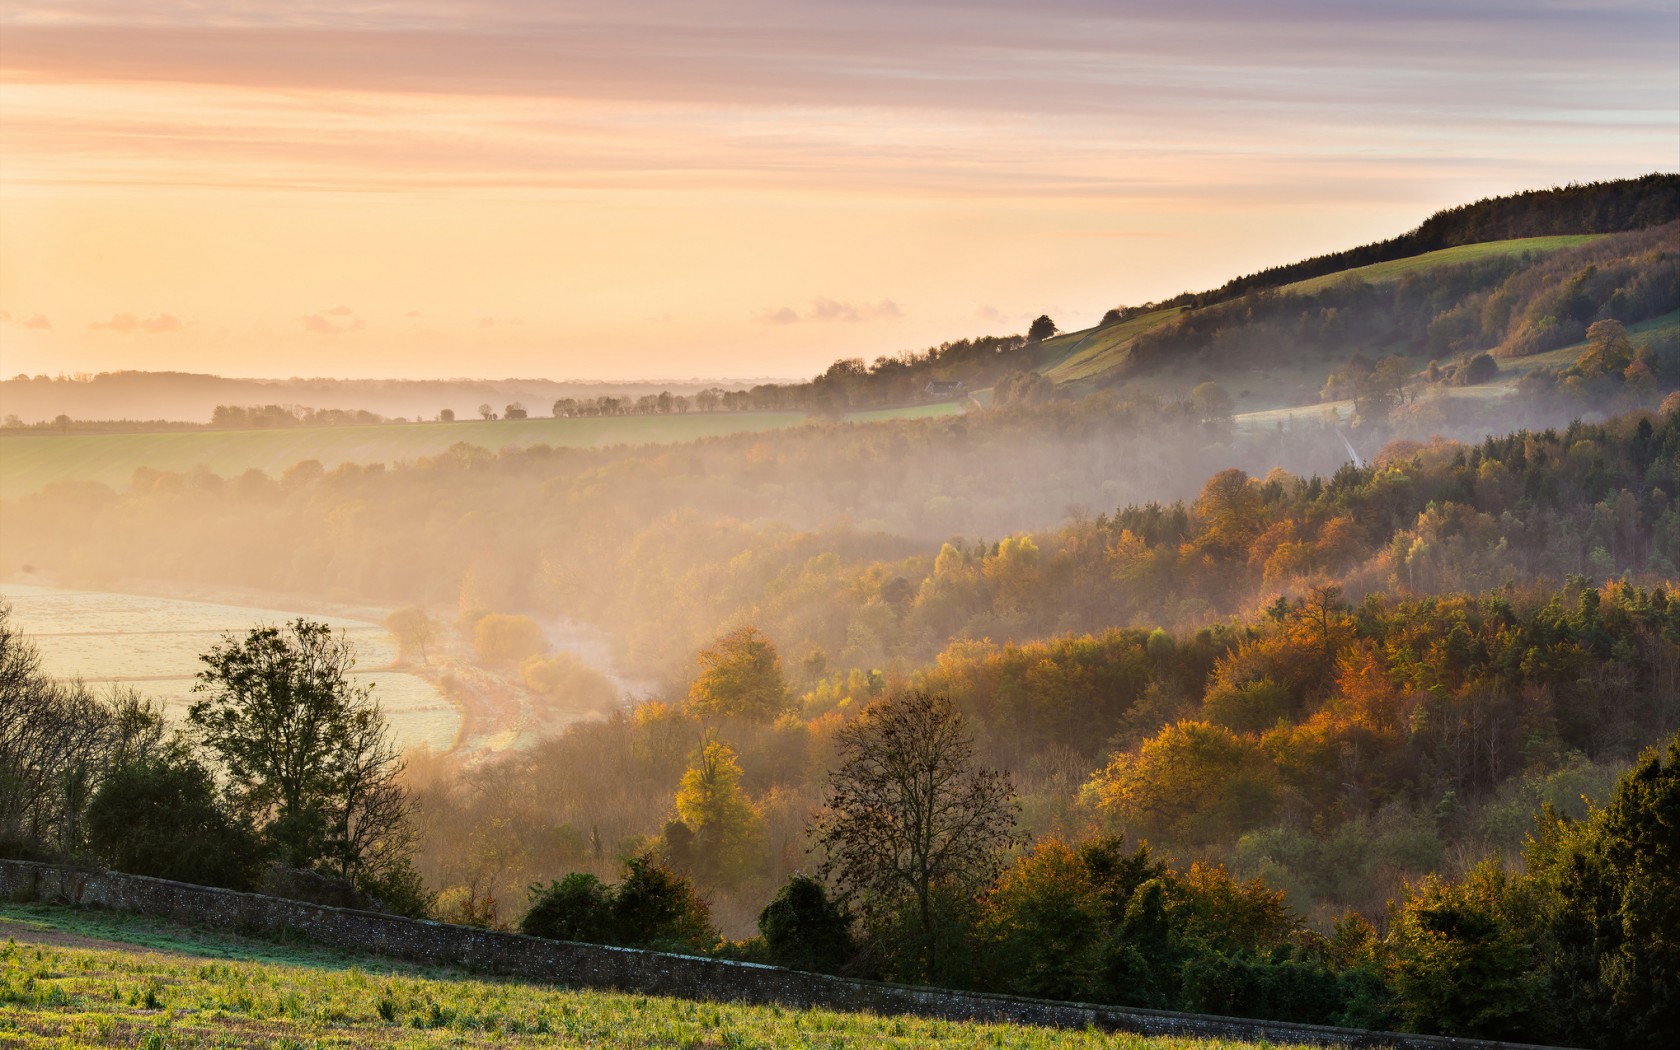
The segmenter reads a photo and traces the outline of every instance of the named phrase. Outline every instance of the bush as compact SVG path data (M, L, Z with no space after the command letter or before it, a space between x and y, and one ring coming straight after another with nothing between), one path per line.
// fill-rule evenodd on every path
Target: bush
M1203 955L1185 964L1182 980L1182 1008L1188 1011L1319 1024L1334 1024L1345 1014L1352 989L1345 987L1339 976L1321 965L1292 961L1265 961L1218 955Z
M1484 352L1476 355L1455 371L1453 379L1454 385L1461 386L1478 385L1495 379L1499 373L1498 365L1491 355Z
M849 917L839 905L830 901L822 883L802 874L794 874L759 915L758 927L764 939L769 959L774 964L795 969L822 972L838 972L850 958L853 948Z
M520 930L525 934L552 939L596 943L618 943L613 931L612 892L592 874L575 872L545 888L534 884L529 890L532 906L521 921Z
M533 885L530 890L532 906L520 923L521 932L546 938L675 951L708 951L716 946L720 937L711 922L709 909L687 879L658 864L649 854L627 860L624 880L615 887L606 886L590 873L573 873L545 888Z
M89 804L85 819L88 847L100 862L119 871L205 885L248 890L256 887L266 856L255 830L229 813L219 801L211 772L189 757L157 758L133 761L110 772Z

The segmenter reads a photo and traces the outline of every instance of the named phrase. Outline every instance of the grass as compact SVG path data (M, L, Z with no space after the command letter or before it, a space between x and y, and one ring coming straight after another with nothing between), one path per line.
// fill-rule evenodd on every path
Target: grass
M1285 285L1279 290L1287 293L1310 294L1350 278L1356 278L1370 284L1377 284L1397 281L1407 274L1441 266L1480 261L1485 259L1525 253L1548 253L1593 242L1606 235L1591 234L1521 238L1464 245L1342 271Z
M765 1006L745 1006L563 988L501 980L251 941L113 913L36 906L0 905L0 922L9 938L0 950L0 1044L24 1047L127 1046L158 1048L237 1047L594 1047L617 1048L927 1047L937 1050L994 1047L1046 1050L1110 1047L1156 1050L1220 1050L1253 1044L930 1020Z
M276 477L297 462L314 459L330 470L343 463L392 464L437 454L462 441L494 450L545 444L559 448L672 443L728 434L771 431L800 424L808 418L803 412L750 412L597 418L405 423L334 427L303 427L278 430L168 431L87 434L42 432L0 434L0 499L13 499L59 481L87 481L125 488L139 467L182 474L202 465L225 479L255 468ZM964 402L956 401L854 413L849 418L860 422L957 414L965 410Z
M1148 313L1117 324L1067 334L1046 342L1045 347L1051 356L1038 370L1059 384L1077 383L1090 380L1120 365L1126 358L1132 342L1137 336L1166 322L1180 313L1178 308Z

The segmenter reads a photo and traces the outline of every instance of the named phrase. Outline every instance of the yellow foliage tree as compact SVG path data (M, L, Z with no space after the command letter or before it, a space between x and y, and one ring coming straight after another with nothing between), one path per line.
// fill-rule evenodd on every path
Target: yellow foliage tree
M760 816L740 786L742 772L736 752L724 742L708 738L683 776L675 804L678 817L692 835L692 865L698 878L733 885L750 873L761 828Z
M702 716L746 718L756 721L770 721L787 708L789 698L779 656L773 644L755 627L749 625L732 632L698 654L701 672L689 691L688 706L691 711Z

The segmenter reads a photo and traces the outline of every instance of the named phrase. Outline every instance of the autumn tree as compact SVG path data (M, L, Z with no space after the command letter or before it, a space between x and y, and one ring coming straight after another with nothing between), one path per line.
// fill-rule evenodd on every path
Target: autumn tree
M1576 366L1582 374L1588 377L1623 372L1634 360L1634 351L1625 327L1619 320L1605 319L1594 323L1586 330L1587 347L1577 359Z
M371 686L353 681L354 649L348 638L334 633L327 624L300 619L285 625L256 627L242 641L230 635L204 655L187 720L227 772L232 796L284 862L301 868L319 868L372 891L414 893L408 862L414 850L407 795L397 780L404 765L383 713L371 696Z
M830 775L830 797L812 829L826 856L822 870L868 913L879 914L907 905L917 937L920 973L939 974L936 899L943 890L969 895L997 870L1001 852L1015 841L1016 804L1010 780L1003 773L975 766L971 739L962 716L946 696L910 689L876 701L835 735L840 767Z
M786 709L788 694L779 656L773 644L755 627L749 625L735 630L700 652L697 657L701 672L691 687L688 699L689 710L703 716L769 721Z
M760 818L740 785L742 771L735 750L715 738L706 739L683 778L675 802L678 818L692 834L690 849L697 877L734 884L749 872L754 856L754 843L760 831Z
M397 640L403 654L418 652L422 662L429 663L428 647L436 638L436 624L424 608L417 606L409 606L394 611L386 617L386 626Z
M540 625L530 617L521 615L487 614L477 619L472 628L472 636L475 651L481 660L494 663L516 663L547 651L548 643Z
M1206 843L1233 832L1264 824L1276 814L1284 789L1278 772L1256 741L1207 722L1183 721L1165 728L1135 750L1116 753L1106 768L1093 776L1083 792L1087 803L1129 828L1183 842Z

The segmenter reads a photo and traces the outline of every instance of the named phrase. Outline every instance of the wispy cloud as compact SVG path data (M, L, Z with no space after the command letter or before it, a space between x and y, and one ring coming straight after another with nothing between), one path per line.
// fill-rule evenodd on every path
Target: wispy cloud
M873 303L855 304L818 296L803 313L785 305L765 310L757 317L761 324L786 325L805 322L816 323L851 323L897 319L903 316L902 308L894 301L886 299Z
M300 320L305 331L317 335L329 336L362 329L366 326L365 319L355 315L355 311L346 306L340 305L303 316Z
M98 330L106 330L125 335L137 333L154 334L165 334L181 331L184 326L180 318L168 313L158 313L147 316L141 316L131 312L121 312L113 314L109 321L91 323L89 327Z
M13 315L10 311L0 310L0 323L11 324L27 329L42 330L50 330L53 326L51 320L43 314L35 313L28 315Z

